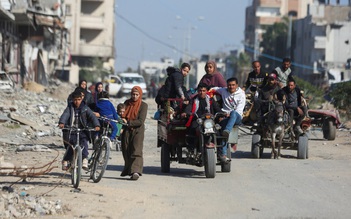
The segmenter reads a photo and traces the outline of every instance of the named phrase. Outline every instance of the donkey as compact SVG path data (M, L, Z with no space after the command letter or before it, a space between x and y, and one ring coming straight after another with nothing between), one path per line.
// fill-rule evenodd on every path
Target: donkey
M272 147L271 158L278 159L280 158L280 150L282 145L282 141L284 136L285 129L284 118L284 109L285 111L284 105L284 101L279 101L275 100L277 101L272 101L271 105L270 110L267 115L267 123L268 131L269 131L272 143ZM278 140L278 146L277 144L278 153L276 150L276 140Z

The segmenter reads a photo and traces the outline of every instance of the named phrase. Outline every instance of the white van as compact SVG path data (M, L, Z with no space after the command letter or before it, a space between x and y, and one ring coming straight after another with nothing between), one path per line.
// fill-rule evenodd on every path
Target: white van
M140 86L142 90L143 94L143 98L144 100L147 96L147 87L143 76L138 74L139 73L121 73L118 75L122 82L122 87L119 93L119 97L130 97L131 89L135 86Z
M116 96L117 97L122 87L122 82L120 78L116 75L110 75L109 78L109 82L108 80L109 86L109 94L112 98L112 96Z

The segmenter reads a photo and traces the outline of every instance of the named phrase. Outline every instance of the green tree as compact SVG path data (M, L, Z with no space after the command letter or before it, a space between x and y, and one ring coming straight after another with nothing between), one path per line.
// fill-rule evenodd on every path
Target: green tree
M329 94L331 98L332 96L332 101L335 107L344 111L345 116L349 119L351 118L350 112L351 108L351 99L349 95L350 95L351 91L351 81L346 82L340 83L339 83L332 87L330 92Z
M247 77L248 72L250 71L251 65L251 59L249 55L245 53L241 52L239 55L239 56L230 55L228 58L227 63L230 63L232 69L234 70L235 74L232 75L236 77L237 77L239 85L240 86L242 86Z
M304 96L307 100L308 102L309 108L315 108L320 105L324 102L324 91L315 86L308 82L295 76L294 75L294 80L295 80L298 87L304 92Z
M261 70L267 72L271 72L276 66L280 65L282 58L286 57L286 52L288 29L289 21L287 17L283 17L281 22L277 22L272 25L265 27L265 32L262 36L262 40L260 44L260 48L263 48L262 54L260 55L259 60L261 63Z

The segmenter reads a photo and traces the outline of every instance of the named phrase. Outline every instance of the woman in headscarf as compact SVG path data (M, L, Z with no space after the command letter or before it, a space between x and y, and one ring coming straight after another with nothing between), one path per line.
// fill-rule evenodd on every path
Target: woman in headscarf
M217 72L217 66L215 62L213 61L208 61L205 66L205 68L204 68L206 73L199 82L200 83L198 84L203 83L210 87L226 87L227 85L226 81L223 76L218 70Z
M83 88L85 92L84 91L84 95L85 95L83 100L84 100L86 104L89 108L94 107L94 100L92 95L87 89L87 81L84 79L83 79L79 81L79 87Z
M94 102L93 105L92 103L90 108L95 112L99 111L98 110L96 106L96 104L98 101L98 94L102 92L103 90L103 86L102 82L98 82L95 84L95 88L94 93L92 93L93 98Z
M122 139L121 144L123 157L125 162L124 168L120 176L125 176L129 175L132 180L136 180L142 175L143 167L143 143L144 139L145 125L144 125L147 114L148 105L142 101L142 89L138 86L134 86L131 91L131 98L125 101L124 103L126 107L123 121L129 124L124 130L122 134Z

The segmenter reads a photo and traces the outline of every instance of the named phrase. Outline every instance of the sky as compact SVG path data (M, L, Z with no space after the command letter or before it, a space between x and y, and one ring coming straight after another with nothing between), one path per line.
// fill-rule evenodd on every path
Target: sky
M123 71L130 67L136 70L140 61L160 61L162 57L168 57L174 59L176 63L183 56L182 52L187 52L193 57L199 57L203 54L211 54L219 51L223 52L243 48L242 42L244 38L245 9L249 4L250 0L219 0L215 1L205 0L116 0L115 12L116 14L116 35L115 39L116 49L116 62L115 64L117 72Z
M133 70L137 69L140 61L159 61L164 57L173 58L176 64L185 53L189 53L192 57L199 58L203 54L212 54L218 52L224 52L229 53L230 50L243 49L245 17L245 8L251 4L252 0L142 0L115 0L116 28L115 32L116 60L115 66L118 73L124 71L130 66ZM341 0L341 4L346 4L348 0ZM331 0L331 4L336 1Z

